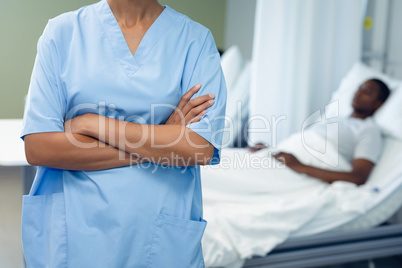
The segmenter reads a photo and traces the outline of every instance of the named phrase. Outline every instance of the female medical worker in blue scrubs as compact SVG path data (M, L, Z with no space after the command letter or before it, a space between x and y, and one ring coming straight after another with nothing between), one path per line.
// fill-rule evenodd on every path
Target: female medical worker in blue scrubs
M220 59L211 34L206 28L169 8L159 5L156 0L104 0L95 4L59 16L49 21L38 43L38 49L25 110L22 136L25 141L27 159L31 164L39 166L35 180L29 195L23 198L22 230L23 248L28 267L94 267L98 268L145 267L204 267L200 241L206 224L202 217L202 197L199 165L219 163L226 99L226 88L220 65ZM201 107L213 96L205 97L207 93L214 94L214 104L207 108L205 114L193 113L181 105L175 110L196 119L187 124L167 124L175 121L170 117L180 100L192 96L184 94L199 82L202 86L192 97L204 96Z

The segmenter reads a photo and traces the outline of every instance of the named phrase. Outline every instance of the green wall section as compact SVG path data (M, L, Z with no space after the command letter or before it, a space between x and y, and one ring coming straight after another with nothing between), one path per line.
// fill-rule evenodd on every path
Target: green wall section
M27 93L31 74L36 53L36 47L37 41L43 30L48 20L62 13L76 9L82 6L98 2L96 1L70 0L66 1L56 0L43 0L39 1L25 0L0 0L0 114L0 118L22 118L23 114L24 101L24 97ZM219 48L224 48L224 29L226 0L160 0L160 3L167 5L176 10L187 15L192 19L201 23L210 29Z

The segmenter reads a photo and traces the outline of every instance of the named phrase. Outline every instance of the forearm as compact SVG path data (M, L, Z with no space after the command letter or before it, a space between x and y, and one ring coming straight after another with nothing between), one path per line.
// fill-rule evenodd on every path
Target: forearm
M157 125L139 124L98 116L98 122L94 124L86 124L83 131L83 134L93 137L122 150L135 154L152 162L170 165L178 165L182 166L195 165L200 165L209 163L213 154L214 148L209 142L190 129L182 125Z
M132 157L127 153L105 144L93 138L79 134L66 133L62 132L52 132L48 133L38 133L25 136L25 149L28 162L32 165L39 166L43 166L60 169L90 171L107 169L126 166L137 163L141 160L136 157Z
M328 183L331 183L335 181L345 181L354 183L358 185L364 184L365 180L360 174L358 174L352 171L353 172L341 172L322 169L311 166L306 165L302 165L299 170L296 170L299 172L307 175L321 180Z

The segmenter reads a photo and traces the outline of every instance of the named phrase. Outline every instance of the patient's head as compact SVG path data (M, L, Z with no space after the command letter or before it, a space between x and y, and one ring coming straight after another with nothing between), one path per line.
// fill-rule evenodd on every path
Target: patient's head
M371 79L364 82L359 88L355 94L352 102L352 106L354 110L352 117L366 118L367 117L373 115L376 110L383 104L388 97L390 93L390 91L388 87L385 83L378 79Z

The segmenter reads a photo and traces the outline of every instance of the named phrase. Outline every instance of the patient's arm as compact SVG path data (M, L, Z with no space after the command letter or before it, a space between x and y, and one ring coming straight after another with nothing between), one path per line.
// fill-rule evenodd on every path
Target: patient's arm
M374 165L371 161L364 159L355 159L352 164L352 171L348 172L342 172L327 170L303 164L296 157L291 154L281 152L275 156L276 159L282 162L290 168L296 172L305 174L309 176L317 178L325 182L331 183L335 181L345 181L354 183L358 185L361 185L365 183Z

